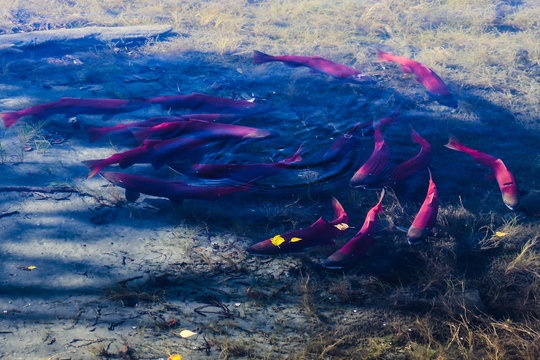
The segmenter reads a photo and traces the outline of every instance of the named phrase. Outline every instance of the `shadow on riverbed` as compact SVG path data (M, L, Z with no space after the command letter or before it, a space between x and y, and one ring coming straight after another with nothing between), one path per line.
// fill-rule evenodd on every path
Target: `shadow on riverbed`
M208 155L221 161L274 162L291 156L303 142L302 157L316 163L336 139L358 122L374 121L400 108L400 119L384 130L393 166L417 154L418 146L410 141L410 124L433 145L432 170L438 186L442 208L436 233L422 246L410 247L396 226L408 227L426 193L427 174L421 174L386 198L377 243L347 272L323 270L319 263L336 248L318 248L301 255L258 258L247 255L243 249L257 241L313 223L319 216L332 217L331 196L338 198L350 216L351 232L336 242L342 244L360 228L367 210L376 202L378 192L348 188L347 180L374 149L371 134L362 139L351 156L356 159L331 180L296 191L279 192L280 184L297 181L302 172L271 178L265 185L279 190L257 194L243 194L213 202L189 200L179 207L146 197L132 205L125 202L124 192L98 179L85 180L88 170L81 162L129 149L130 144L108 139L89 144L84 128L90 125L107 126L168 113L158 108L147 108L105 120L95 116L76 116L77 129L69 119L53 118L54 124L38 126L27 118L4 132L1 140L2 186L49 187L64 183L78 190L62 200L39 192L0 192L0 210L19 213L0 219L2 260L0 308L8 312L0 321L15 336L30 337L29 323L40 338L51 331L59 340L41 353L45 356L82 337L127 339L143 356L154 344L161 350L171 344L196 357L211 348L214 355L258 358L253 349L232 349L230 341L271 354L304 354L304 359L329 353L333 356L360 356L352 337L384 345L389 353L413 343L427 352L460 353L463 343L452 345L462 333L458 316L478 316L477 327L507 317L517 321L539 315L534 300L538 292L531 268L518 262L529 256L524 246L534 237L535 219L507 211L495 182L484 178L488 173L466 157L443 148L452 133L464 143L505 160L523 191L538 190L538 153L522 150L537 148L538 133L522 127L508 110L481 97L474 88L459 93L460 108L455 111L428 100L423 88L410 79L396 77L398 71L372 66L378 84L365 86L349 84L278 64L254 66L249 56L231 56L191 51L167 57L146 56L133 49L134 44L111 43L90 49L68 45L44 46L1 54L0 111L12 111L65 97L132 99L196 92L258 102L272 107L272 113L244 118L238 123L277 132L281 136L239 146L235 154ZM156 172L146 165L134 170L149 176L195 181L166 169ZM52 127L66 142L38 148L39 141ZM177 338L175 331L189 327L202 334L193 340ZM425 331L426 317L437 323L428 336ZM449 341L452 350L429 347ZM65 334L50 328L58 324ZM28 354L40 344L26 347ZM496 232L505 233L499 241Z

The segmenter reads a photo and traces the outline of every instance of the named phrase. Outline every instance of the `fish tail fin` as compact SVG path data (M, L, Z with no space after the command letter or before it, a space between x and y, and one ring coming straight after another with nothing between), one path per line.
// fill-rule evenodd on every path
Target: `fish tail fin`
M19 112L7 112L9 113L5 113L1 114L2 120L3 118L4 125L6 129L8 128L17 122L22 116Z
M424 139L416 132L412 126L412 125L409 124L409 125L411 129L411 137L414 142L418 144L423 144L421 143L425 142L425 139Z
M382 203L382 201L385 195L385 189L383 188L379 197L379 201L378 202L375 206L374 209L376 213L380 213L383 212Z
M384 118L379 119L373 122L372 128L379 128L382 126L386 126L391 125L394 121L398 119L399 115L399 110L395 110L388 116Z
M448 143L445 145L444 146L450 149L458 151L463 151L467 148L459 142L456 137L450 136L449 139Z
M428 167L429 176L428 195L437 196L437 189L436 185L433 180L431 169Z
M284 159L282 162L285 164L289 164L297 162L302 161L302 158L300 154L302 150L303 146L303 142L293 156L287 159Z
M376 55L378 59L379 60L375 61L380 63L383 62L392 61L390 57L391 57L391 54L388 53L381 50L382 49L377 49L377 51Z
M384 142L384 138L380 129L380 126L377 125L374 129L374 139L376 144L379 143Z
M94 142L108 134L108 127L106 127L90 126L86 128L86 131L89 137L89 142Z
M253 64L260 64L265 63L271 61L273 61L273 56L266 54L256 50L254 50L253 53Z
M343 207L338 200L334 197L332 197L332 205L334 209L335 219L330 223L335 224L346 223L348 220L348 216Z
M90 168L90 172L87 179L91 178L101 171L101 170L107 166L108 166L108 164L105 159L100 159L96 160L91 160L83 161L83 164L89 168Z
M474 161L481 165L489 167L493 170L497 160L496 158L492 156L471 148L469 148L461 144L457 139L452 136L450 136L448 144L444 145L446 147L450 149L460 151L468 154L473 157Z

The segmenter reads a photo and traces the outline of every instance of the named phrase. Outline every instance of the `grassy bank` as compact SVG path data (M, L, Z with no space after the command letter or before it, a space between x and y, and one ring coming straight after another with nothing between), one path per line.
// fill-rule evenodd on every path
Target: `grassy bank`
M163 0L158 2L109 0L103 1L44 1L31 0L10 2L0 10L0 31L4 33L95 25L126 25L163 23L172 24L181 37L165 42L148 43L144 51L151 53L179 54L188 50L202 51L227 55L248 55L254 48L276 54L320 55L369 71L373 66L375 48L380 47L427 64L449 83L452 90L460 96L467 98L478 96L506 109L524 126L537 128L540 92L540 45L537 40L540 36L540 5L535 1L456 0L438 1L407 1L401 0L369 1L339 0L331 3L321 0L291 1L278 0L262 1L181 1Z

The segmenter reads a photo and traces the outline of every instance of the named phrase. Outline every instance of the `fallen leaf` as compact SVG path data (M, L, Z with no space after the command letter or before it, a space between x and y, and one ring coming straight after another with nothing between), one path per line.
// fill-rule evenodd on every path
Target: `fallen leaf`
M271 239L271 243L276 246L279 247L279 245L286 241L285 240L281 235L276 235Z
M182 356L177 354L175 354L171 355L168 359L169 360L182 360Z
M345 223L341 223L333 226L337 227L336 228L342 231L349 228L349 225Z
M183 338L185 338L190 337L194 335L196 335L196 333L186 329L187 330L183 330L178 334Z
M503 237L507 235L507 233L503 232L497 232L494 234L498 237Z
M16 268L20 270L30 271L36 268L36 266L17 266Z

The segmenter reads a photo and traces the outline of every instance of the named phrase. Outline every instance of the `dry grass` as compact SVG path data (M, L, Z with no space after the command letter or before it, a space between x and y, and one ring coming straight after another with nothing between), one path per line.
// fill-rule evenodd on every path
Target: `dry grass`
M535 237L529 240L523 247L521 251L514 260L511 261L506 268L505 273L520 272L527 272L532 274L536 277L540 277L540 273L537 272L540 268L540 255L538 251L539 245L538 240L539 236L535 236Z
M321 55L363 69L375 69L373 53L376 47L381 47L401 55L411 57L430 66L446 80L454 91L465 97L478 95L512 112L522 124L533 127L539 109L540 85L537 78L540 64L540 44L536 40L540 35L540 4L531 0L519 6L493 0L470 1L466 0L414 1L400 0L368 1L342 0L331 2L320 0L291 1L287 0L252 1L206 1L202 2L163 0L157 2L109 0L73 1L56 0L47 2L32 0L9 2L0 11L0 31L7 33L13 32L93 25L130 25L156 23L171 23L178 33L186 35L163 43L149 43L143 51L153 53L170 53L189 50L199 50L221 54L248 54L255 49L281 54Z
M364 317L347 320L341 314L324 318L323 326L314 326L314 334L293 359L329 358L396 359L534 359L539 350L536 341L540 331L537 320L539 314L538 299L540 295L540 267L538 247L538 226L518 218L501 219L491 214L473 214L461 205L442 207L437 235L429 245L415 249L416 257L408 259L408 269L401 261L386 264L387 270L375 277L363 273L368 270L362 267L359 273L349 273L344 277L317 280L316 286L304 276L300 286L303 294L308 294L311 307L305 313L317 319L329 306L326 302L317 300L325 290L334 297L345 315L359 306ZM390 257L411 257L412 253L401 249L399 239L387 239L383 252ZM402 214L396 205L387 216L401 218ZM370 256L374 259L381 259L385 256L376 252ZM304 295L303 302L305 310L306 299Z

